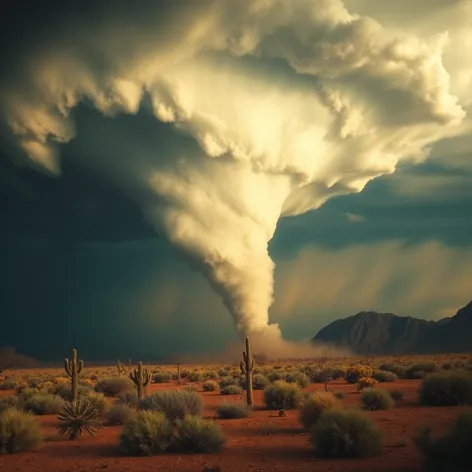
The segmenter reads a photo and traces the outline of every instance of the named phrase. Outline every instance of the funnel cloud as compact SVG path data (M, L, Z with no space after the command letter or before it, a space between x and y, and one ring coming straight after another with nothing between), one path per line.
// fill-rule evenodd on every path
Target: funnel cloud
M110 118L123 114L133 116L145 109L154 116L156 127L165 124L174 136L157 148L135 141L125 134L108 136L104 145L99 128L82 150L82 166L111 180L138 203L150 225L203 274L222 297L241 336L252 336L278 353L283 342L278 325L269 323L269 309L273 300L274 264L267 250L280 218L293 217L318 208L332 197L361 191L371 179L394 172L401 163L424 161L435 142L465 132L468 100L465 85L472 77L472 63L458 60L457 50L464 37L444 28L433 32L415 24L404 29L385 24L377 13L379 2L355 0L231 0L179 1L164 3L138 2L126 11L112 2L104 2L89 12L65 15L50 25L50 35L23 50L18 64L3 77L0 98L3 125L18 163L61 178L61 146L77 138L75 112L84 103ZM448 5L448 22L465 26L472 13L470 1L441 2L437 0L421 3L432 5L418 14L434 19Z

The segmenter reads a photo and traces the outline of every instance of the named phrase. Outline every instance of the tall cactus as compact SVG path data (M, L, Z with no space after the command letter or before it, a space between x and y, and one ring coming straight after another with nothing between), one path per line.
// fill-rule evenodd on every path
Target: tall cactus
M151 378L151 374L147 368L143 368L142 362L139 362L137 369L130 373L130 377L137 387L138 393L138 398L141 399L144 395L144 391L146 387L150 384Z
M243 359L240 363L240 369L242 373L246 378L246 385L247 403L249 406L253 406L253 370L255 366L255 357L251 353L250 339L246 336L246 350L243 354Z
M118 374L118 376L122 376L120 375L124 372L124 368L119 359L117 359L116 363Z
M72 357L69 361L68 357L64 360L64 364L66 373L71 379L71 398L72 402L76 402L78 398L78 375L82 372L84 364L82 360L77 361L77 353L76 349L72 349Z

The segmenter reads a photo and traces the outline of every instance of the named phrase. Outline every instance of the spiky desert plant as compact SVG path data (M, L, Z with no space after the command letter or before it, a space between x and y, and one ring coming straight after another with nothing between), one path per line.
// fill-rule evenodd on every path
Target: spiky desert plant
M138 396L139 400L143 398L145 390L151 381L151 374L147 368L143 368L142 362L139 362L137 369L130 373L130 377L137 387Z
M241 372L246 378L246 390L247 402L248 406L253 406L253 381L252 383L253 376L253 372L255 364L255 358L251 351L250 341L248 337L246 337L246 352L243 351L243 359L240 363L240 368Z
M67 374L71 379L72 402L76 402L78 398L78 379L79 375L82 371L84 365L82 360L77 361L77 353L76 349L72 349L72 357L70 360L66 358L64 361L65 370Z
M101 419L102 413L99 408L86 398L82 398L74 402L70 402L66 403L58 417L60 423L57 427L58 433L61 436L66 436L71 440L75 439L85 432L91 436L95 435L98 429L102 424Z

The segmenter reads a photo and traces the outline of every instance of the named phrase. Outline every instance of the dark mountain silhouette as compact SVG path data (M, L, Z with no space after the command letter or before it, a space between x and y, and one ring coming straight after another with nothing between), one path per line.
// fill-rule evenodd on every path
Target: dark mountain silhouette
M459 310L455 316L442 319L436 322L408 317L397 316L391 313L361 312L350 317L332 322L318 332L312 341L327 343L337 346L347 347L354 352L361 354L395 354L465 352L472 352L472 301L469 304Z

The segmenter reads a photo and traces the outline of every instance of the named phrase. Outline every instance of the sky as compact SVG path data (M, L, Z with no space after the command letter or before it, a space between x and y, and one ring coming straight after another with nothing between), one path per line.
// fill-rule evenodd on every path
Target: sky
M246 334L296 342L307 340L330 321L368 310L435 320L452 315L472 298L472 59L465 53L472 44L472 0L426 0L422 2L361 0L287 2L282 0L192 1L171 2L99 3L10 2L1 18L0 167L0 342L42 360L60 360L75 346L87 360L138 359L147 360L220 351Z

